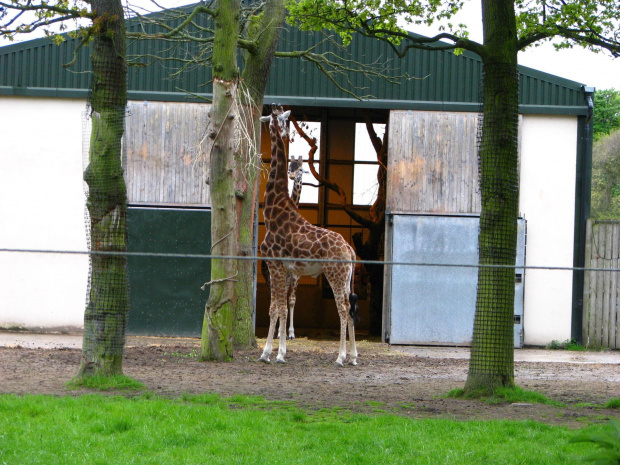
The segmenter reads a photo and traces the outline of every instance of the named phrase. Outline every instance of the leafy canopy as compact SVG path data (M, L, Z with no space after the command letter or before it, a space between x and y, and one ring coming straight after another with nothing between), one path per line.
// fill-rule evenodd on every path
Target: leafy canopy
M425 48L431 42L442 40L441 48L463 48L480 54L485 52L480 45L468 39L466 25L449 22L465 3L460 0L288 0L289 22L306 30L330 29L339 33L345 42L349 42L354 33L375 37L390 42L395 49L407 38L407 45L399 49L402 55L410 47ZM543 41L554 39L555 48L565 48L580 45L595 51L605 49L615 56L620 56L620 3L616 0L514 0L517 23L518 49L522 50ZM409 35L405 28L413 29L420 24L438 24L441 32L433 38L421 38Z
M620 91L613 89L609 89L597 90L594 97L594 104L593 127L595 140L599 140L603 136L608 135L612 132L620 127Z
M0 36L12 41L17 34L27 34L41 29L57 43L64 40L58 33L67 30L69 21L75 22L77 31L81 30L77 21L84 18L93 18L89 0L51 0L29 1L25 2L20 0L0 0Z

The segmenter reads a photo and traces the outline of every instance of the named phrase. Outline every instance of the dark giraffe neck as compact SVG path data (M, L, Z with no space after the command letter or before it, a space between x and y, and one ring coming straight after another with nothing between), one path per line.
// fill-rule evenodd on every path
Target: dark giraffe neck
M299 206L300 197L302 188L302 175L304 175L300 172L296 176L295 175L293 188L291 194L291 199L296 208L300 207Z
M270 125L271 146L272 150L271 157L270 170L266 187L265 196L269 192L273 192L277 194L284 192L288 195L288 191L287 160L284 149L284 143L281 134L276 114L272 113Z

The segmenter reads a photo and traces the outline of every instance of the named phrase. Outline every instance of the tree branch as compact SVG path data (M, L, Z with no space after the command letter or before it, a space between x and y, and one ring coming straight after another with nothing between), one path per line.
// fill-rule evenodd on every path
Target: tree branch
M309 137L301 127L293 116L288 117L300 135L311 147L308 163L310 170L315 179L322 185L334 192L340 197L342 207L350 217L364 227L371 228L374 223L360 215L348 205L346 194L342 188L337 184L319 175L314 166L314 155L318 149L315 138Z

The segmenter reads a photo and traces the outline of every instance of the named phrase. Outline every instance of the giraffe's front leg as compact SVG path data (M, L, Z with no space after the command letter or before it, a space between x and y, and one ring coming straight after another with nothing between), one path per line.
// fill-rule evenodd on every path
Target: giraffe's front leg
M270 324L267 338L265 346L262 354L258 361L266 363L270 363L270 357L272 350L273 337L274 335L277 319L277 314L270 309Z
M285 285L281 270L277 263L271 262L267 262L269 268L271 293L269 314L270 318L270 324L266 343L262 354L259 360L266 363L270 363L270 357L272 350L273 339L280 312L278 306L279 299L278 296L278 285Z
M286 351L286 344L287 338L286 331L287 307L283 306L280 312L279 333L279 345L278 354L276 359L276 363L286 363L285 359Z

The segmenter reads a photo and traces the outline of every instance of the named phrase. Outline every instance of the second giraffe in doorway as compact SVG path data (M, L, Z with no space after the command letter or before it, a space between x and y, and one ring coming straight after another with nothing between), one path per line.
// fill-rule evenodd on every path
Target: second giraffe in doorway
M355 252L340 234L311 224L299 214L288 193L287 160L284 151L283 135L287 132L287 119L290 112L283 112L274 108L270 116L260 119L270 121L271 148L272 152L270 170L265 190L264 205L264 218L267 232L260 248L262 256L266 258L269 269L271 285L270 322L267 340L260 360L264 362L270 361L276 324L279 320L279 346L276 362L285 363L286 347L287 289L286 281L287 271L299 276L308 275L316 277L323 271L332 289L340 320L340 345L336 364L342 366L347 356L346 337L349 330L349 362L353 365L357 365L357 352L355 342L354 325L358 317L357 297L353 291L354 266ZM285 261L279 260L269 260L269 258L294 259Z

